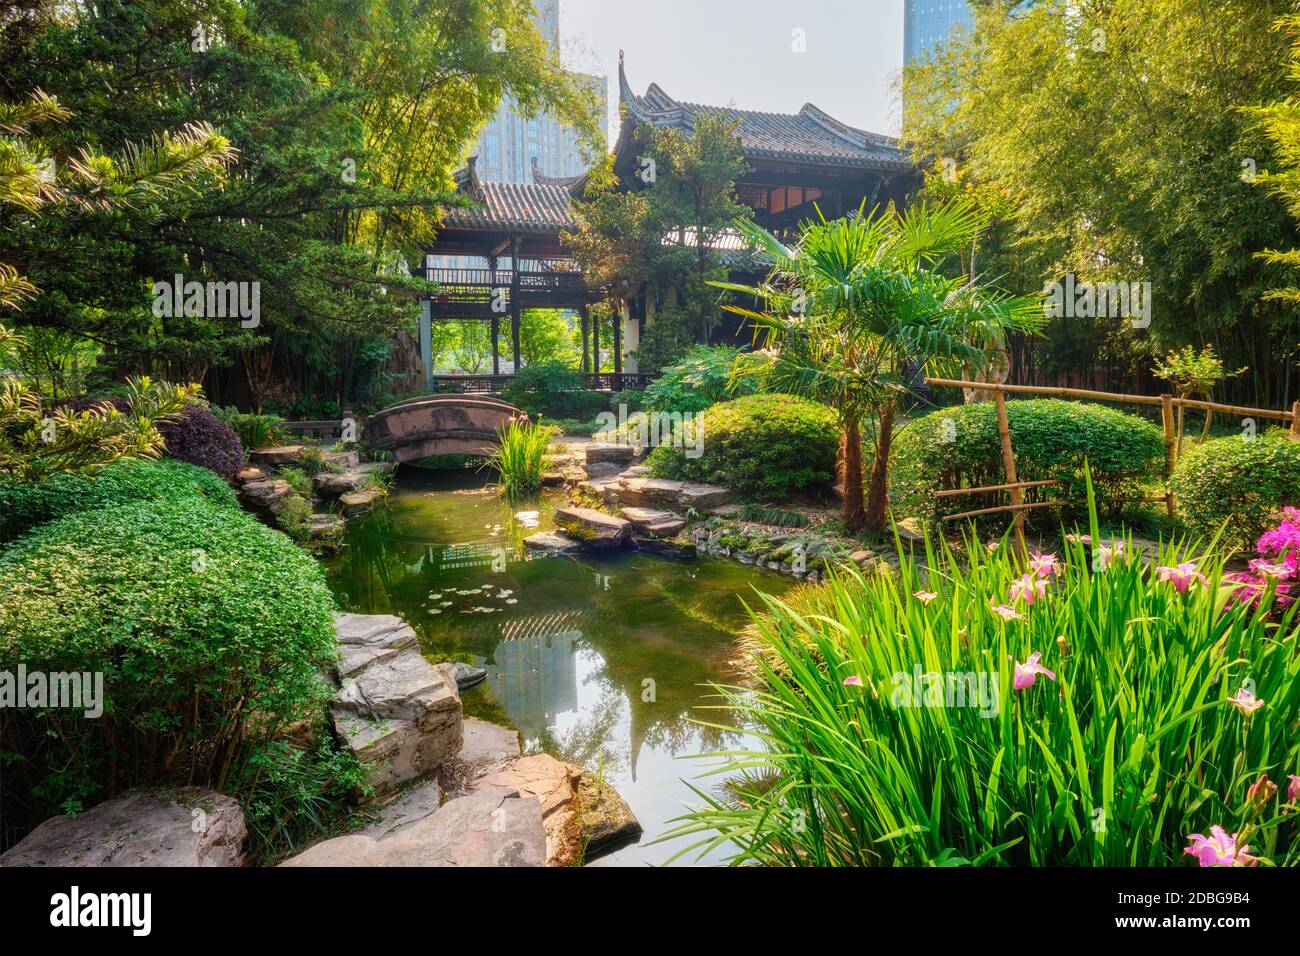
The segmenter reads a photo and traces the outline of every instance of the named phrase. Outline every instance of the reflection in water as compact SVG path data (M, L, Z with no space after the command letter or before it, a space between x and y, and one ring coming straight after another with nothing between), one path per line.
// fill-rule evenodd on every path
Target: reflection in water
M545 498L514 511L482 490L483 478L467 472L433 473L402 469L387 507L349 526L348 545L329 565L330 582L343 607L365 613L399 613L415 627L426 653L455 657L487 668L488 680L463 694L466 713L516 726L530 750L543 750L604 775L627 799L649 835L657 835L694 795L683 780L699 776L704 762L678 758L736 745L737 736L692 722L717 718L699 707L713 703L707 684L734 680L729 661L736 633L747 618L740 599L753 599L752 584L776 594L790 586L787 579L724 561L681 562L633 552L528 559L521 544L526 535L553 528L553 501ZM660 862L673 853L673 847L632 846L600 863Z

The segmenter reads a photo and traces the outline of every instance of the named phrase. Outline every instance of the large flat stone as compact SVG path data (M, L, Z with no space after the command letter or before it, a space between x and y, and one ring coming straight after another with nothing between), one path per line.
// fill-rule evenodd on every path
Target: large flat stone
M327 840L284 862L282 866L357 867L446 866L469 867L544 866L546 862L546 835L539 802L531 796L521 796L506 788L494 787L446 802L437 811L376 836L364 832Z
M684 482L674 480L648 477L636 477L621 479L616 490L619 500L626 505L656 509L669 509L676 507Z
M581 550L581 544L577 541L557 532L538 532L524 539L523 543L526 551L544 554L560 554L574 552Z
M346 517L355 517L365 514L372 510L378 502L386 496L386 492L383 488L375 487L367 487L359 490L342 494L338 499Z
M311 486L314 494L324 499L334 499L348 493L358 491L366 487L370 481L369 473L354 469L340 473L326 472L320 472L311 478Z
M635 456L635 449L630 445L610 443L591 443L586 446L584 454L586 463L590 465L594 463L610 463L623 466L631 465Z
M238 493L244 504L250 510L268 519L273 519L287 500L296 494L290 485L282 479L265 479L246 483L240 488Z
M638 534L661 538L673 538L686 528L686 520L680 516L671 512L656 509L635 507L623 507L620 512L621 516L632 524L634 535Z
M302 445L286 445L254 450L248 453L248 460L250 465L276 469L297 464L306 448Z
M367 717L331 704L330 715L335 730L366 768L367 778L374 790L374 799L382 800L406 783L432 774L449 758L459 751L462 739L460 710L444 712L420 726L413 720Z
M730 501L731 493L726 487L695 483L686 483L681 490L678 500L680 507L684 510L691 508L701 511L724 505Z
M0 866L191 867L240 866L244 860L243 846L247 833L242 811L236 799L200 787L134 792L103 802L76 816L61 815L46 820L0 858Z
M610 548L622 546L629 540L631 526L628 521L588 508L567 507L555 509L554 516L556 523L566 535L586 545L599 548Z
M479 768L518 758L521 754L518 731L472 717L466 717L463 723L463 744L457 758L464 764L472 768Z
M500 788L517 791L520 795L534 798L538 801L546 834L547 862L551 866L571 865L581 860L582 842L575 818L575 800L582 771L544 753L517 760L501 770L481 778L472 784L472 793L484 788Z
M448 669L431 665L416 651L407 651L372 663L344 679L333 706L341 712L381 720L413 721L421 728L435 724L441 715L450 712L459 713L461 705L454 676L449 676Z

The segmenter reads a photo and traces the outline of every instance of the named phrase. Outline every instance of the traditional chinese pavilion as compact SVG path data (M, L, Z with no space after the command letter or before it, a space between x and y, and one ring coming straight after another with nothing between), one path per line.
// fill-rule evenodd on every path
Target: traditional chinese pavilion
M673 98L654 82L639 96L628 81L620 51L619 76L621 127L614 149L614 169L624 189L645 188L636 176L641 150L638 131L645 125L674 127L689 135L701 113L719 113L734 123L749 170L737 181L738 200L751 207L757 223L781 236L815 214L814 203L828 219L893 203L903 205L918 182L916 168L894 138L848 126L809 103L792 115L701 105ZM585 187L585 177L554 178L541 175L534 163L532 184L480 182L472 159L457 183L472 206L448 209L432 254L483 256L487 269L427 269L442 290L430 302L429 319L481 319L492 324L495 374L499 373L499 337L501 318L509 317L513 355L518 363L518 323L520 311L535 307L571 308L583 318L584 369L599 373L599 342L589 356L587 307L608 297L603 290L589 288L561 243L560 233L577 229L570 203ZM613 376L600 376L597 387L638 387L642 382L623 380L636 371L633 355L645 324L653 322L654 306L641 295L617 303L622 320L614 324ZM736 334L736 327L720 327L722 339ZM421 336L427 352L428 330Z

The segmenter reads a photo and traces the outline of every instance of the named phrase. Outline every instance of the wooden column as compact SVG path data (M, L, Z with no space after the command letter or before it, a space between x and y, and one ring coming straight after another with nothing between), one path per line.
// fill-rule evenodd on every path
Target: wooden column
M1289 433L1289 437L1293 440L1300 441L1300 399L1292 404L1292 418Z
M614 316L613 325L614 365L614 371L616 375L621 376L623 367L622 352L622 338L623 316L621 312ZM616 379L614 391L619 390L620 383Z
M597 315L592 323L592 372L596 374L600 373L600 319Z
M1018 481L1013 450L1010 436L1005 393L998 389L994 393L1000 442L1006 480L1008 484L1015 485ZM1024 534L1024 520L1023 511L1020 507L1023 503L1023 489L1016 485L1010 489L1011 502L1015 509L1013 523L1017 540L1022 556L1027 554L1027 547Z
M580 316L582 351L582 370L585 374L590 372L589 339L589 311L587 305L581 305L578 310Z
M1166 475L1167 479L1172 476L1176 466L1177 458L1177 448L1176 429L1172 394L1165 393L1160 396L1161 402L1161 414L1162 426L1166 448ZM1172 520L1175 516L1175 504L1172 491L1166 483L1166 509L1168 515Z
M520 262L519 258L520 242L518 238L513 238L511 244L512 276L510 302L512 353L514 371L518 370L520 366L520 317L519 282Z
M498 316L493 315L490 321L490 329L492 356L492 372L494 376L500 376L499 348L500 321Z

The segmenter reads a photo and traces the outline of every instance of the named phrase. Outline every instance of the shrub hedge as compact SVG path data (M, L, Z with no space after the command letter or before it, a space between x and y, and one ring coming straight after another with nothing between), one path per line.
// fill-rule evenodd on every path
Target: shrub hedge
M654 448L646 462L655 476L723 484L743 496L777 501L793 492L826 483L833 479L839 439L835 416L828 408L793 396L780 394L760 394L717 404L704 411L701 456L687 457L694 440L687 434L682 448L663 445Z
M581 372L560 363L543 363L518 369L501 392L503 400L526 412L534 418L573 419L586 422L608 406L608 399L604 394L587 388Z
M735 391L729 390L731 368L740 352L735 347L698 345L690 348L682 359L663 369L660 375L644 391L644 410L683 414L703 411L714 404L752 393L755 387L751 381L742 380Z
M1048 399L1009 402L1007 407L1018 478L1023 481L1058 480L1060 485L1025 490L1026 501L1062 500L1080 502L1085 500L1084 464L1090 465L1099 510L1109 518L1122 510L1124 498L1136 497L1143 483L1162 480L1166 448L1160 429L1139 417L1101 406ZM934 497L934 491L1002 484L1005 480L994 403L983 403L941 409L913 422L899 432L891 452L891 504L904 514L934 521L941 516L1005 503L1006 495ZM1082 506L1064 509L1077 517L1085 514Z
M1248 440L1240 436L1227 436L1210 440L1192 449L1185 449L1170 483L1181 519L1192 533L1208 536L1223 530L1224 546L1253 550L1254 541L1270 526L1270 517L1280 506L1300 504L1300 442L1292 442L1283 430L1275 429Z
M291 722L317 713L329 694L318 674L333 658L332 600L321 567L287 538L240 511L194 497L182 496L72 514L35 528L0 554L0 668L13 670L20 661L31 671L104 673L104 714L93 721L71 710L13 710L6 717L2 750L22 758L6 764L3 776L4 805L32 811L36 817L88 805L130 787L181 780L221 787L271 736Z
M31 484L0 480L0 543L12 541L35 526L73 512L141 501L170 501L201 497L220 507L235 509L239 506L235 494L229 485L212 471L189 463L169 460L155 461L118 461L90 475L77 473L56 474L43 482Z
M158 429L165 441L165 453L169 458L194 464L211 470L232 482L243 460L244 448L234 429L206 408L198 406L188 406L176 421L159 424ZM130 411L130 402L127 398L116 397L112 398L84 399L65 404L79 412L108 401L120 411Z

